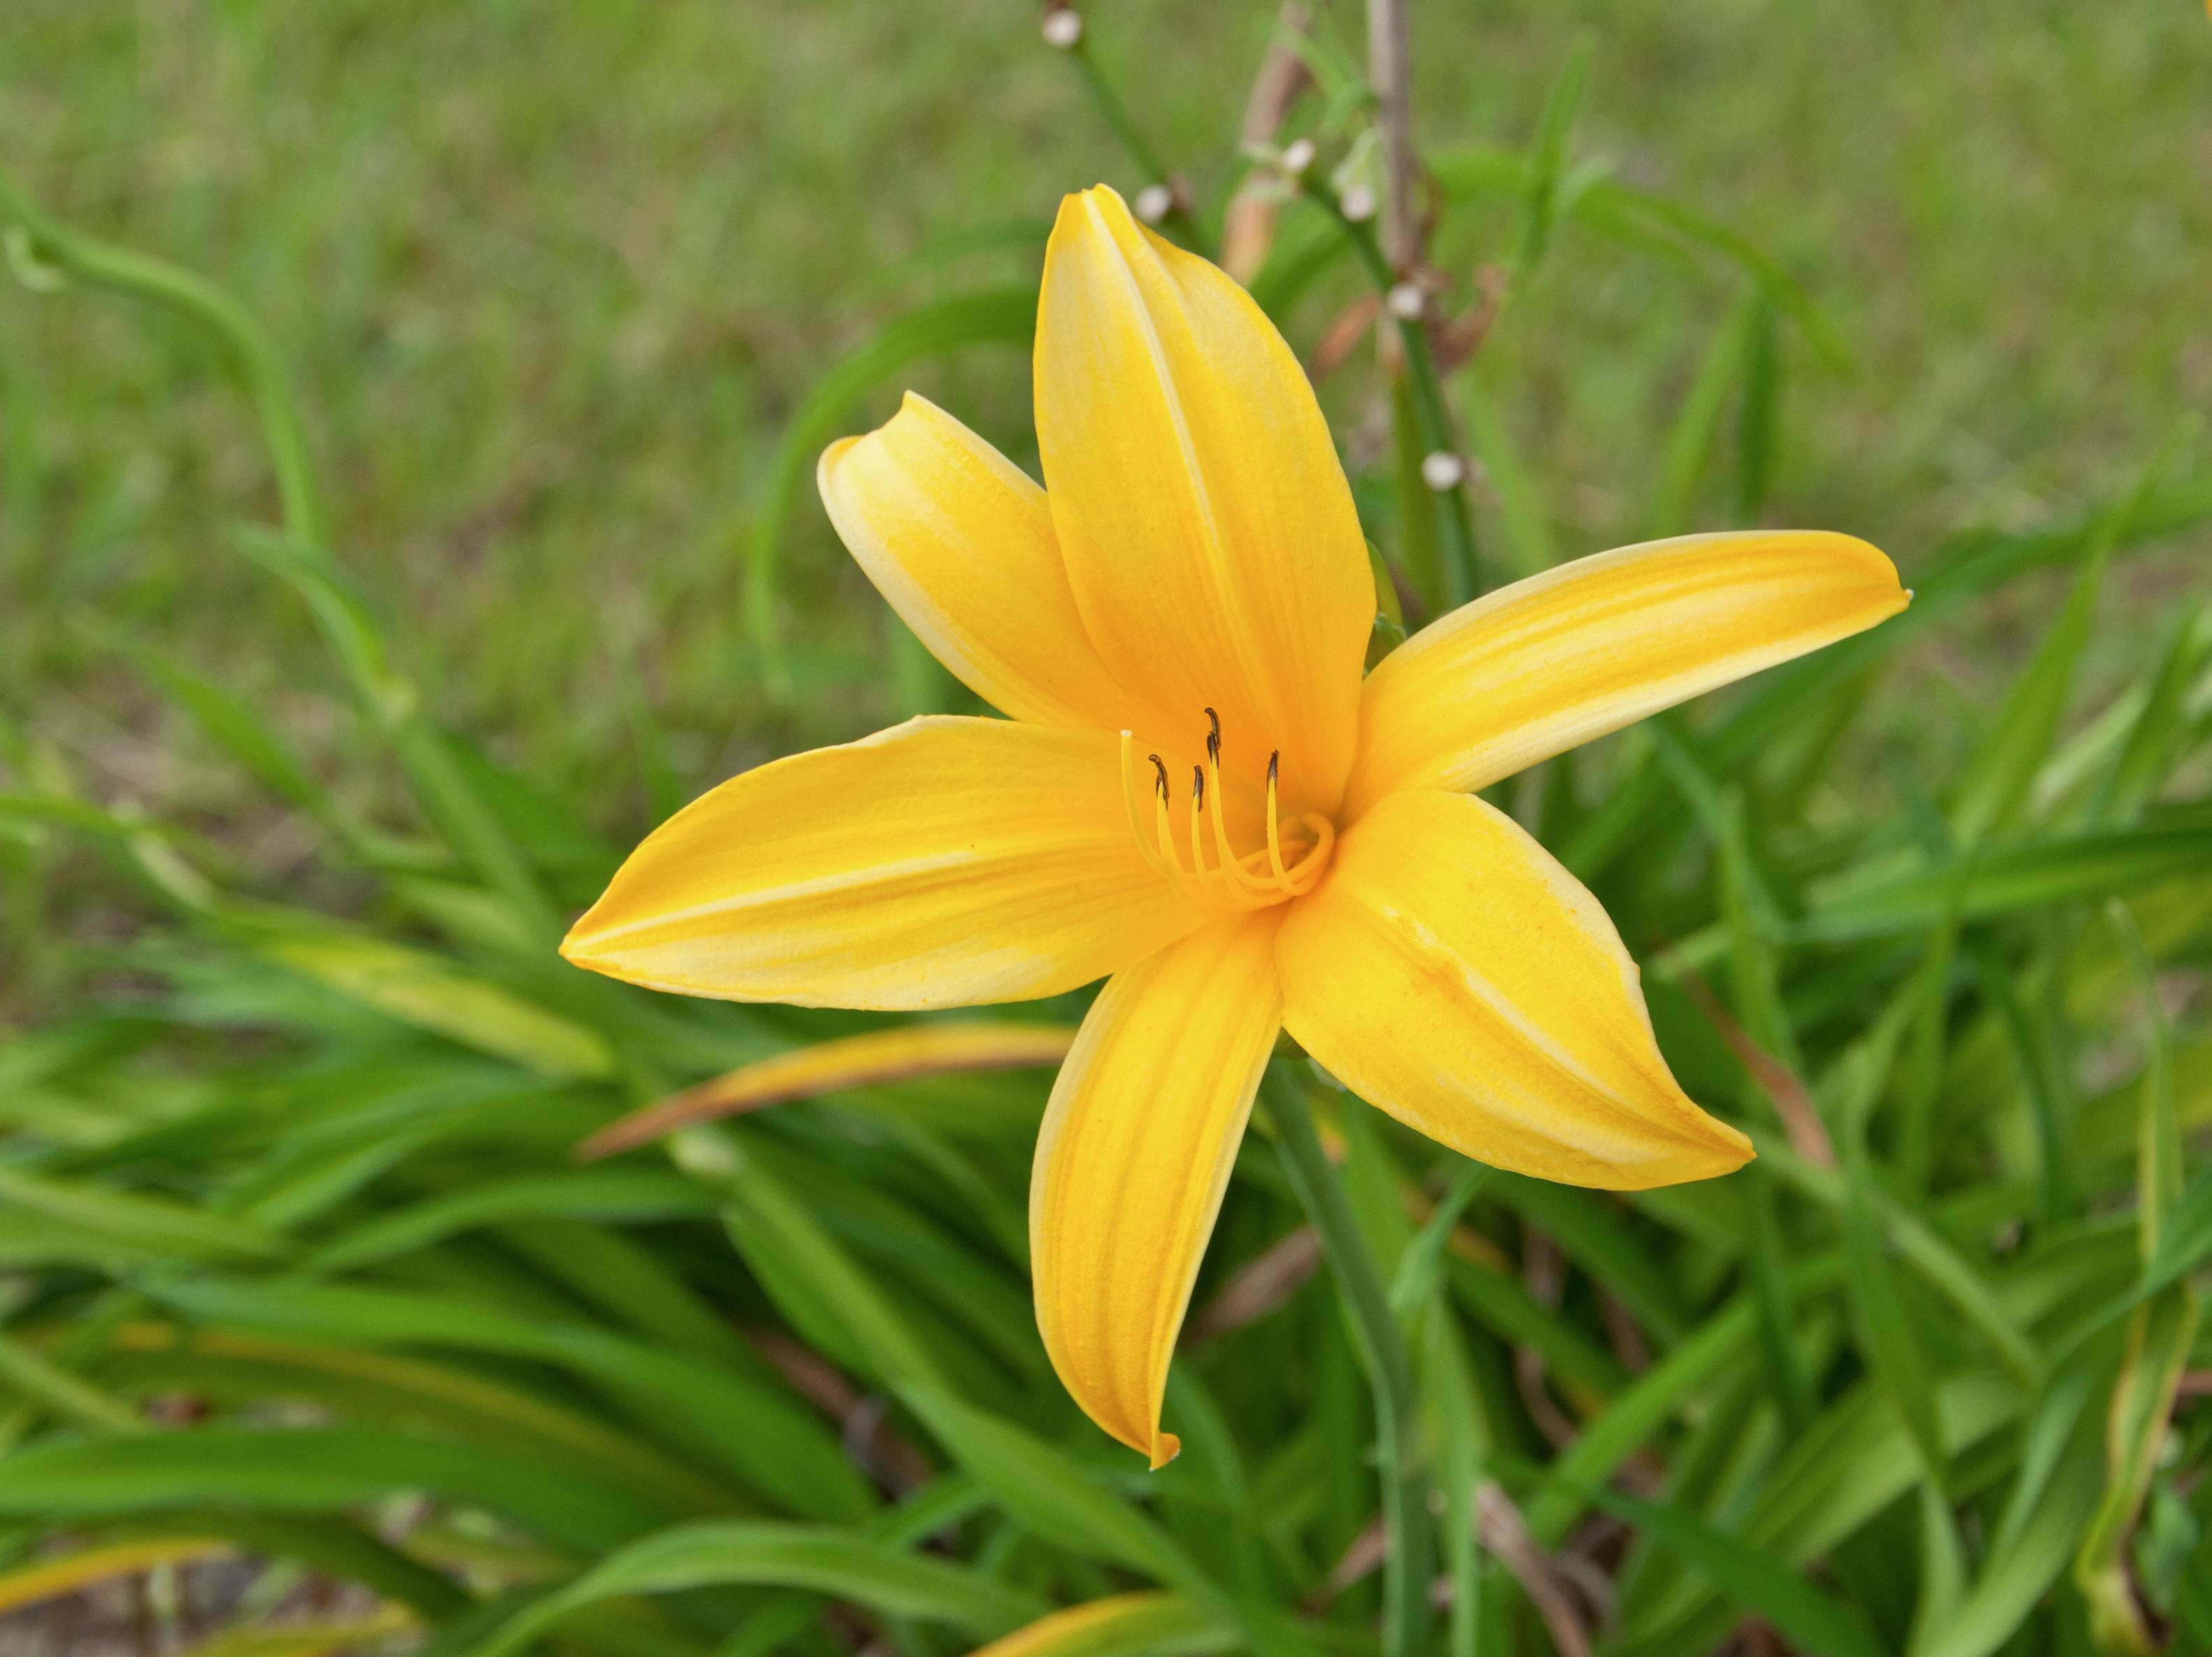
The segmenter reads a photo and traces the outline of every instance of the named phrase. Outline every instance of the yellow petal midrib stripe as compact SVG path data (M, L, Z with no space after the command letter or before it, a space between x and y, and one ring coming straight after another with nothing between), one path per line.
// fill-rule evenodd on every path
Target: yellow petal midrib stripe
M1613 1087L1579 1064L1492 983L1403 905L1389 901L1373 887L1360 883L1344 893L1357 902L1357 913L1393 950L1407 959L1422 976L1464 986L1476 1002L1500 1024L1522 1039L1528 1049L1589 1095L1590 1102L1636 1133L1656 1130L1692 1149L1705 1150L1707 1142L1669 1122L1642 1115L1614 1096ZM1630 1071L1674 1093L1675 1089L1656 1077L1626 1048L1608 1042L1608 1047ZM1551 1125L1518 1112L1501 1109L1494 1095L1486 1106L1531 1132L1546 1133Z
M1097 842L1024 847L1016 841L988 849L969 848L836 871L680 908L659 910L640 919L580 933L575 941L587 951L603 943L671 929L680 930L699 921L728 917L781 904L827 896L866 895L872 889L924 876L981 871L996 865L1019 865L1041 874L1035 883L1044 887L1055 864L1071 865L1070 874L1089 870L1100 847Z

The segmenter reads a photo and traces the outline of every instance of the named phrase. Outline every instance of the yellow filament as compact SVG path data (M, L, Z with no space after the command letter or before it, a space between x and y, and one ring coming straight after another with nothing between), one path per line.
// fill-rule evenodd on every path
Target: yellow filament
M1223 872L1232 883L1239 886L1248 894L1256 895L1268 893L1273 886L1279 884L1279 874L1273 883L1247 871L1243 866L1246 859L1237 856L1226 825L1223 805L1218 740L1208 744L1208 780L1211 785L1211 820Z
M1133 732L1126 730L1121 732L1121 758L1122 788L1130 830L1148 865L1164 876L1170 872L1153 848L1148 846L1138 816L1136 786L1133 764Z
M1214 872L1208 870L1202 847L1201 828L1206 789L1204 771L1194 766L1193 775L1193 787L1188 812L1188 835L1194 870L1201 879L1207 878Z
M1133 731L1122 731L1120 753L1122 792L1130 829L1148 864L1186 895L1249 912L1312 890L1326 870L1335 835L1332 823L1316 813L1301 814L1288 847L1279 816L1279 757L1271 755L1266 781L1266 845L1246 854L1237 853L1226 823L1218 719L1208 710L1212 730L1206 741L1206 765L1194 768L1187 827L1191 859L1187 870L1178 851L1166 765L1157 753L1148 756L1154 768L1152 828L1148 845L1137 801L1138 786ZM1210 826L1215 850L1211 865L1206 850L1206 830Z
M1265 810L1267 856L1273 878L1278 883L1287 884L1289 877L1282 854L1278 824L1278 783L1279 754L1271 754L1267 774Z

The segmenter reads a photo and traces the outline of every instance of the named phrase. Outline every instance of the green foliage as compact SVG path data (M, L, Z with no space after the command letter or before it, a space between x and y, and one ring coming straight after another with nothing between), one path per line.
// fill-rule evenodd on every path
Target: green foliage
M2198 1295L2212 1251L2212 1044L2202 988L2212 948L2212 633L2193 599L2094 715L2081 685L2103 590L2145 550L2212 521L2212 487L2185 448L2131 489L2034 528L1968 529L1906 561L1917 604L1890 626L1548 766L1511 804L1595 889L1641 956L1659 1039L1688 1089L1753 1135L1760 1161L1733 1181L1617 1199L1476 1168L1279 1062L1200 1283L1198 1303L1313 1225L1327 1267L1191 1343L1169 1393L1183 1458L1154 1476L1084 1423L1049 1371L1030 1320L1021 1214L1042 1086L1021 1074L944 1078L785 1105L581 1170L573 1148L620 1114L736 1065L881 1020L659 998L570 973L548 946L617 855L552 792L492 762L443 718L376 582L337 556L284 368L252 316L203 279L63 225L9 191L9 252L46 307L127 294L204 333L262 419L282 523L206 540L302 604L349 699L356 776L328 786L277 713L114 626L99 633L228 770L295 813L311 871L272 874L222 834L108 804L7 731L0 835L11 898L57 871L115 897L131 926L58 952L69 992L37 1027L0 1035L0 1568L136 1538L220 1538L261 1563L359 1584L448 1657L513 1654L954 1653L1068 1606L1114 1603L1041 1648L1056 1653L1415 1651L1498 1657L1588 1642L1623 1657L1717 1650L1753 1619L1820 1657L2149 1649L2168 1625L2212 1650L2212 1448ZM1635 521L1672 531L1771 498L1803 364L1848 362L1844 332L1790 270L1691 204L1577 161L1576 124L1602 88L1602 40L1566 58L1528 147L1433 155L1445 227L1511 273L1510 308L1601 236L1722 317L1675 354L1682 396ZM918 363L1028 337L1034 290L979 287L915 303L829 368L720 541L745 546L755 675L803 696L808 665L781 638L786 540L813 455L858 400ZM1957 719L1955 775L1840 750L1907 648L2058 575L2073 582L2012 688ZM1474 568L1462 501L1391 498L1396 458L1452 446L1446 377L1413 326L1394 450L1360 485L1379 556L1431 604ZM1454 376L1516 574L1548 568L1568 539L1498 406L1504 373L1484 356ZM1297 199L1254 288L1297 335L1302 294L1377 275L1375 244ZM951 239L902 282L1038 240L1026 221ZM1314 123L1335 144L1369 118L1354 82ZM206 1651L302 1651L245 1617ZM1310 46L1325 90L1358 55L1327 36ZM1103 88L1114 54L1101 42L1081 70Z

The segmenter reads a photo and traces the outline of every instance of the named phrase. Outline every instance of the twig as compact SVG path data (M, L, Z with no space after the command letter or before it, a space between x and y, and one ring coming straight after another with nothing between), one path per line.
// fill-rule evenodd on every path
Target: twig
M1483 1545L1506 1564L1540 1615L1560 1657L1589 1657L1589 1636L1571 1595L1510 1497L1495 1481L1485 1479L1477 1488L1476 1506Z
M1367 0L1370 78L1377 100L1385 183L1383 196L1383 244L1395 274L1409 272L1419 258L1419 233L1413 206L1416 167L1411 125L1410 78L1410 31L1407 0Z
M1286 0L1279 14L1277 36L1267 48L1249 96L1240 137L1247 150L1273 143L1297 96L1311 82L1310 71L1290 39L1310 31L1310 13L1296 0ZM1278 215L1278 194L1273 180L1262 172L1243 184L1229 203L1224 217L1220 264L1239 283L1247 283L1260 269L1272 246Z
M1297 1228L1237 1270L1218 1294L1188 1322L1181 1343L1187 1350L1255 1322L1282 1304L1312 1277L1321 1263L1322 1247L1318 1233L1310 1225Z

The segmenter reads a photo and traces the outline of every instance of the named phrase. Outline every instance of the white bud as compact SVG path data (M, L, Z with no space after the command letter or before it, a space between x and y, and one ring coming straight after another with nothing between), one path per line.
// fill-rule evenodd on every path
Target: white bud
M1407 321L1419 320L1425 309L1425 295L1419 285L1411 282L1401 282L1390 288L1385 299L1386 307L1394 317Z
M1355 183L1343 190L1339 200L1340 209L1346 219L1355 223L1364 222L1375 217L1378 206L1377 197L1373 189L1366 185Z
M1133 205L1137 218L1148 224L1158 224L1174 206L1174 195L1169 186L1157 182L1146 186L1136 194Z
M1280 158L1280 166L1285 172L1295 177L1302 175L1313 165L1316 156L1316 148L1310 138L1301 137L1294 141L1283 150Z
M1457 455L1443 450L1430 453L1422 460L1420 470L1424 482L1433 492L1441 493L1455 489L1466 476L1466 463Z
M1048 46L1062 50L1073 49L1080 39L1083 26L1081 15L1071 7L1058 7L1046 12L1041 24L1042 37Z

